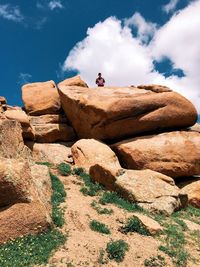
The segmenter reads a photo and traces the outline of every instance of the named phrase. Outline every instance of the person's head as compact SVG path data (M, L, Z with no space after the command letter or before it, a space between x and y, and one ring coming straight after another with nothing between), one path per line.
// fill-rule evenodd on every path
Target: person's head
M98 73L98 77L101 77L101 73Z

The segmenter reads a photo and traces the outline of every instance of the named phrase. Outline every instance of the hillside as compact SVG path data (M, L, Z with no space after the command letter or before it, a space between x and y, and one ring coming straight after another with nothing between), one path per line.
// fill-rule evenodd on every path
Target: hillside
M0 97L0 267L40 266L57 267L89 266L93 267L108 266L138 267L147 266L186 266L191 267L200 266L200 151L200 133L196 110L191 102L169 88L159 85L143 85L136 87L116 87L90 88L78 75L56 85L53 81L28 84L22 87L23 108L10 106L4 97Z

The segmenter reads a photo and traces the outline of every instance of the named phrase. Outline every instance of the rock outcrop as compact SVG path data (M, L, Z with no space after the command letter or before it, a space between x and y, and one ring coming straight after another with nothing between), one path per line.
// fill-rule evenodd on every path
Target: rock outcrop
M108 166L101 164L97 164L90 167L90 174L93 180L104 185L109 190L118 192L122 196L127 200L131 202L136 202L142 207L156 213L162 213L168 215L172 214L176 210L180 209L184 205L186 205L187 201L187 194L181 194L179 188L174 185L171 185L165 181L168 178L164 177L162 178L163 174L158 173L150 170L130 170L122 169L108 168Z
M48 162L56 165L64 162L69 163L73 163L71 148L72 143L66 143L58 144L60 143L50 144L43 144L31 142L27 142L26 145L31 149L33 158L36 162Z
M191 182L187 182L189 183L181 189L181 192L188 195L188 203L192 205L197 208L200 208L200 177L198 181Z
M176 131L174 132L169 132L153 135L144 136L123 141L119 143L114 144L112 147L118 156L123 167L130 169L142 170L143 169L150 169L167 175L174 178L184 176L190 176L200 174L200 133L191 131Z
M52 114L59 113L61 108L61 105L59 96L56 85L53 81L49 81L47 82L43 82L27 84L22 87L22 97L24 104L25 109L28 114L31 115L37 115Z
M66 79L58 84L58 86L75 86L88 87L88 85L83 81L79 75L78 75L76 76L75 76L71 78Z
M155 92L155 87L153 90L141 89L133 87L117 88L87 88L75 86L69 86L59 85L59 92L63 109L76 132L79 138L93 138L103 140L122 138L135 135L142 134L146 132L171 128L189 127L195 123L197 119L197 113L192 103L174 91Z
M118 159L113 151L106 145L96 140L92 139L82 139L78 141L71 147L73 159L76 166L85 168L88 171L91 166L96 164L98 163L102 164L106 163L106 164L116 168L121 168Z

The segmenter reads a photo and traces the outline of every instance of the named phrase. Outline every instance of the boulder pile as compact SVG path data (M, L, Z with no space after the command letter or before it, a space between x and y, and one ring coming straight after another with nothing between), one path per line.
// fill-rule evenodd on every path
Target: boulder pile
M34 161L47 161L54 164L65 162L71 163L84 168L89 172L93 181L103 184L108 190L115 191L131 202L137 202L140 206L153 212L164 213L168 215L189 203L200 208L199 182L200 168L200 132L191 127L197 122L197 112L192 103L179 94L164 86L158 85L147 85L124 87L112 87L90 88L78 75L61 82L57 85L52 81L23 85L22 90L23 108L8 106L5 98L0 96L0 205L3 209L0 213L0 242L3 242L20 234L36 232L40 229L44 229L51 224L49 203L51 192L49 175L45 166L35 166ZM180 181L187 176L187 183L180 188L175 185ZM22 223L21 232L13 227L16 221ZM190 176L196 176L194 183ZM23 220L27 212L27 219Z

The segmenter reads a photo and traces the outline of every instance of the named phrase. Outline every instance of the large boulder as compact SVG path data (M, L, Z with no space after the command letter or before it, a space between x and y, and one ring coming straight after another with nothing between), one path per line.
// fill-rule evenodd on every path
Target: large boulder
M176 131L174 132L168 132L155 135L144 136L127 140L117 143L112 146L113 149L116 153L123 167L130 169L142 170L143 169L150 169L167 175L173 178L183 176L190 176L200 174L200 133L191 131Z
M46 143L44 144L29 142L27 142L26 145L32 150L32 154L33 158L36 162L48 162L55 165L59 164L63 162L69 163L73 163L73 160L71 151L71 147L72 143L66 143L58 144L60 143L50 144Z
M67 119L64 115L58 114L48 114L50 115L34 116L30 116L30 121L35 133L35 139L33 139L37 142L44 143L48 143L60 141L72 141L76 139L76 136L74 131L72 127L68 125L67 124Z
M28 162L21 159L0 159L0 205L1 209L0 214L0 243L6 242L12 239L28 234L36 234L49 228L52 223L51 216L51 206L50 204L52 191L51 188L51 182L47 166L39 166L33 165L30 169Z
M71 147L71 148L73 159L76 166L85 168L87 171L92 166L98 163L102 164L106 164L115 168L121 168L121 167L117 158L114 152L106 145L96 140L92 139L82 139L78 141Z
M168 178L161 174L150 170L129 170L112 168L108 168L108 166L101 164L95 164L90 169L90 175L94 181L104 185L108 190L115 191L117 192L127 200L131 202L136 202L142 207L156 213L162 213L168 215L172 214L176 210L180 209L184 205L186 205L187 201L187 194L181 194L179 188L166 182Z
M200 178L196 181L189 182L188 180L188 184L184 186L181 190L181 192L188 195L188 203L194 206L195 207L200 208Z
M30 115L38 115L51 114L55 114L60 112L61 106L60 100L56 85L53 81L49 81L47 82L43 82L27 84L22 87L22 97L24 104L26 112Z
M22 134L24 139L29 139L34 140L34 130L31 125L30 122L29 116L19 107L14 107L8 106L7 109L4 114L5 114L6 118L10 119L11 120L15 120L19 122L21 124L22 128Z
M187 127L193 125L197 119L197 112L193 104L178 93L168 90L163 92L147 89L142 89L133 87L115 88L114 87L110 88L106 87L100 88L87 88L75 86L69 86L59 85L59 92L61 99L62 106L68 118L76 132L79 138L93 138L102 140L109 139L123 138L133 135L137 135L146 132L170 128Z
M14 120L9 120L4 117L0 118L0 158L20 158L20 157L28 159L32 160L31 159L31 153L29 149L24 144L22 136L22 131L21 126L19 122Z
M58 84L58 86L75 86L88 87L86 83L83 81L79 75L78 75L76 76L75 76L71 78L66 79Z

